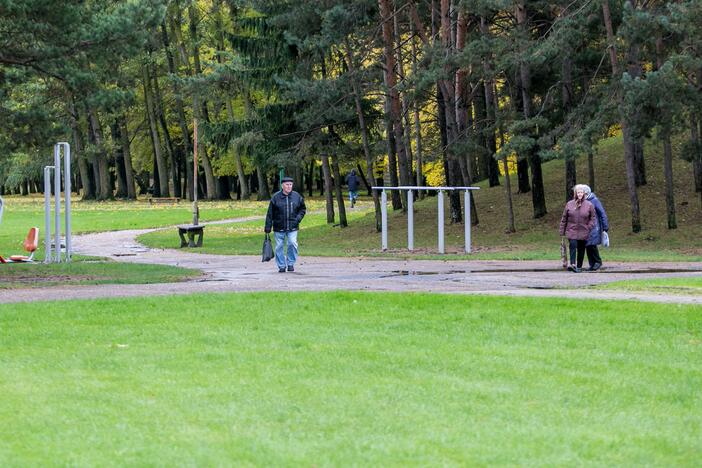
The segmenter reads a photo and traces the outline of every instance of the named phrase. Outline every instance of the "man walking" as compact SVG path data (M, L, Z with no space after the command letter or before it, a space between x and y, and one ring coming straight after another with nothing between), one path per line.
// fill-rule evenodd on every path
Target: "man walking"
M270 233L273 229L275 241L275 257L279 273L290 272L294 272L294 265L298 255L298 246L297 237L299 225L306 213L304 198L297 192L292 190L293 186L293 179L289 177L282 177L282 190L274 194L270 201L265 223L265 232ZM284 244L287 240L287 258L285 255Z
M352 209L355 203L358 196L359 179L356 174L355 170L352 169L350 173L347 177L346 181L348 185L349 194L349 198Z

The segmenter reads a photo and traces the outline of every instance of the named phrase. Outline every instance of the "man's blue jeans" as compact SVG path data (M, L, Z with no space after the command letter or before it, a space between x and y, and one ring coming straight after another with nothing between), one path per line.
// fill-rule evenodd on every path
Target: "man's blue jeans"
M294 266L298 255L298 244L297 240L298 230L285 232L274 232L275 244L275 255L276 263L279 269L284 268L287 266ZM284 242L287 237L287 262L284 253Z

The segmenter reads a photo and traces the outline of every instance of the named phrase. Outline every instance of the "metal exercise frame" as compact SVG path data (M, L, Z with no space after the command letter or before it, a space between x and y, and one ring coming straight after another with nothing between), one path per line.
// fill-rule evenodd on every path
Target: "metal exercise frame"
M434 191L438 191L438 249L441 254L445 254L444 239L444 196L443 192L456 190L460 191L464 191L464 215L465 253L471 253L470 192L473 190L479 190L479 187L435 187L413 186L401 186L395 187L373 186L372 189L381 191L381 207L382 227L381 242L383 251L388 249L387 197L386 191L391 190L407 191L407 202L408 236L407 247L409 251L414 251L414 217L413 208L414 198L413 191L417 190Z
M54 166L44 166L44 196L45 218L45 263L61 263L61 175L61 148L63 147L64 168L63 173L64 184L65 244L64 261L70 262L72 254L71 235L71 168L70 145L66 142L59 142L54 147ZM54 171L54 252L52 256L51 237L51 208L50 204L51 194L51 170Z

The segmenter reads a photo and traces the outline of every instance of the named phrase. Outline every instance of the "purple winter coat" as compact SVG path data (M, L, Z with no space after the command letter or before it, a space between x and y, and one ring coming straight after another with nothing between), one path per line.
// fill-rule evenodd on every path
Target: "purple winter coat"
M596 221L596 213L593 204L586 200L583 200L581 205L578 207L575 200L569 200L566 205L560 223L560 235L572 240L587 240L592 229L595 225Z

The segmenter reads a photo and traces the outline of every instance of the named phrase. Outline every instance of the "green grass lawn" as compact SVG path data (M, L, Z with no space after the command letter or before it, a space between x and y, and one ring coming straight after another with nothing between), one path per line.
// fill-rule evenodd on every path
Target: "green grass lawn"
M626 465L697 466L702 455L702 319L698 307L619 302L471 297L419 294L326 293L260 293L0 305L0 465L7 466L185 465L342 466L469 465Z
M597 286L598 289L614 289L632 291L645 291L669 294L685 294L702 295L702 276L697 276L693 277L665 278L654 279L619 281Z
M76 262L55 264L14 264L0 265L0 289L25 288L37 288L56 285L124 284L141 284L174 282L190 280L202 275L200 271L175 266L119 263L115 262L77 261Z

